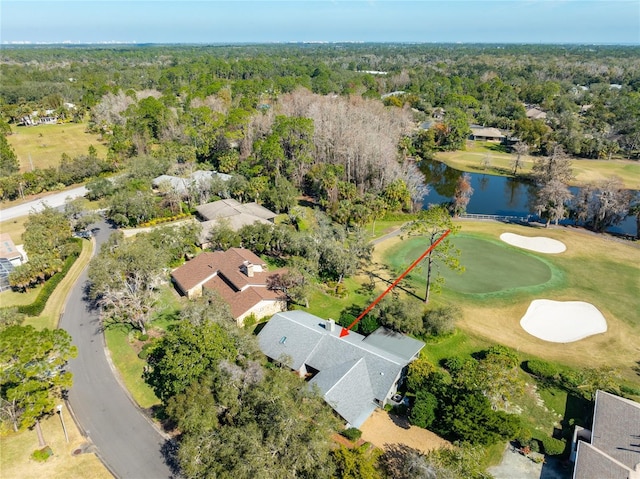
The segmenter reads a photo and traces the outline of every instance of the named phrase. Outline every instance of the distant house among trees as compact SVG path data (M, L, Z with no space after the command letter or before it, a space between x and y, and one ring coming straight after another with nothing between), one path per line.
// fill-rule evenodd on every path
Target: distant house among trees
M218 178L225 182L231 179L231 175L220 173L213 171L207 171L199 170L192 173L186 178L168 175L162 175L157 177L152 180L152 185L154 188L158 188L164 183L169 184L173 190L182 195L186 195L191 187L196 186L204 182L211 182L214 178Z
M273 224L276 214L270 210L254 202L243 204L234 199L224 199L198 206L196 209L197 215L201 221L202 228L200 238L200 244L206 247L211 229L224 220L232 230L236 231L246 225L250 225L256 222L267 224Z
M470 126L471 132L470 139L478 141L482 141L501 142L505 140L505 136L499 129L495 128L491 128L476 126Z
M598 479L602 478L621 479L640 479L640 403L598 390L595 397L594 414L591 430L580 427L576 427L572 444L571 459L575 459L574 479Z
M543 111L536 107L527 107L526 110L526 117L533 120L544 120L548 117L547 116L546 112Z
M281 292L268 289L267 285L269 276L284 272L280 270L269 272L265 262L251 251L240 248L231 248L226 251L204 252L175 270L171 274L172 280L176 288L182 295L192 298L200 296L205 289L217 292L229 305L233 316L237 322L238 326L243 326L245 318L253 313L257 319L275 314L286 309L286 301Z
M303 377L308 378L311 385L317 387L327 403L352 427L359 428L376 408L392 403L406 372L407 365L417 357L425 343L385 328L380 328L366 337L352 331L344 337L340 337L341 326L336 325L333 320L325 320L300 310L276 313L258 334L259 345L263 353L272 360L284 363Z

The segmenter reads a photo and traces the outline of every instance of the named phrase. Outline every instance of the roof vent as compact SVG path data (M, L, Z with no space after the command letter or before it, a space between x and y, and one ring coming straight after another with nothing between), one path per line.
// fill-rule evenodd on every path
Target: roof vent
M279 343L281 344L285 344L287 339L287 338L288 337L284 336L280 339Z

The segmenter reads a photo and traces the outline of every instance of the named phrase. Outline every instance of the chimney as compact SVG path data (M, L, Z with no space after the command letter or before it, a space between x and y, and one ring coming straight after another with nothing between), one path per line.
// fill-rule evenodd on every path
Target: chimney
M327 323L326 328L328 331L333 332L335 329L335 321L332 319L328 319Z
M254 275L254 265L248 261L245 260L243 263L243 268L245 271L245 273L248 277L252 278Z

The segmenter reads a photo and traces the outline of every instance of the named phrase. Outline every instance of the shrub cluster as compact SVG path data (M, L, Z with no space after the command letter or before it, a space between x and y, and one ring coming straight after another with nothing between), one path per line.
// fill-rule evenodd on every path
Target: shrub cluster
M352 427L341 432L341 435L353 442L359 440L362 435L362 431L356 428Z
M562 440L547 436L543 436L540 440L542 444L543 452L548 455L553 456L558 456L563 454L565 449L566 444L564 440Z
M558 367L551 363L541 360L534 360L527 360L524 366L526 371L542 380L549 380L547 381L555 380L559 372Z
M24 314L31 316L37 316L42 313L50 296L58 285L66 275L73 264L79 256L79 251L74 251L64 262L62 270L51 277L43 286L35 301L31 304L18 306L18 312ZM82 240L76 239L78 241Z
M167 217L155 218L146 222L142 223L137 226L141 227L148 227L175 221L182 219L188 218L192 215L189 213L183 213Z
M32 454L32 458L36 461L40 462L44 462L50 457L54 454L53 453L52 449L48 446L45 447L37 450L35 450Z

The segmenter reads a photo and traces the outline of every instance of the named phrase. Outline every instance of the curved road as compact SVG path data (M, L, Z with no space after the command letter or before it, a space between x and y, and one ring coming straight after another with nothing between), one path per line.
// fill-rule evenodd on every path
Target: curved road
M104 338L97 312L90 310L89 305L84 299L84 291L87 281L87 270L85 269L69 296L59 325L70 333L79 355L68 364L73 376L74 385L69 393L69 401L77 422L91 441L97 447L99 456L115 476L122 479L158 479L175 477L166 462L162 450L168 450L167 441L134 404L123 387L116 378L106 356ZM103 221L93 226L100 229L96 232L96 252L113 231L110 225Z

